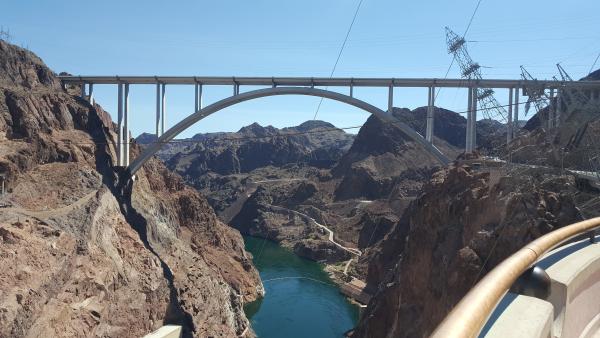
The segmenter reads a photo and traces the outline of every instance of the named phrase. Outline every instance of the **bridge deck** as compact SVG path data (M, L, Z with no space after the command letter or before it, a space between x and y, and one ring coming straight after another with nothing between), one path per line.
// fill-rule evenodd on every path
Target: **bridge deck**
M121 83L136 84L162 84L187 85L192 84L215 85L236 85L267 86L271 85L284 86L302 86L381 87L444 87L467 88L471 87L484 88L519 88L528 87L561 88L569 87L578 88L600 88L600 81L564 81L544 80L526 81L528 80L496 79L470 80L460 79L416 78L338 78L316 77L217 77L195 76L58 76L64 83L79 84L83 83L104 84L117 84Z

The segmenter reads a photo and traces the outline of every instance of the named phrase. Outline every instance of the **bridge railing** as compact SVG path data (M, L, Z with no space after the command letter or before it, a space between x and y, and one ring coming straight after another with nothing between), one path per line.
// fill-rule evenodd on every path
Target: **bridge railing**
M501 299L522 274L535 264L540 258L553 249L578 236L587 233L594 235L594 231L600 228L600 217L598 217L569 225L551 232L530 243L502 262L491 271L473 288L468 292L439 325L431 336L435 338L470 337L477 337Z

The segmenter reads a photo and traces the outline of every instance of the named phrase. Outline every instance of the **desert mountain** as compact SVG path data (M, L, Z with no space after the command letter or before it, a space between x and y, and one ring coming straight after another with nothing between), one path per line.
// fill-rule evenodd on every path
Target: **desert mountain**
M243 303L255 299L262 289L258 275L245 251L240 234L218 220L205 198L157 160L150 161L139 173L135 182L122 190L118 189L119 177L114 173L116 129L107 113L98 105L93 106L78 96L78 88L63 89L59 81L40 59L30 52L0 40L0 171L6 183L7 194L0 196L0 319L0 336L103 336L140 337L167 323L181 324L187 337L237 336L248 328L248 322L242 309Z

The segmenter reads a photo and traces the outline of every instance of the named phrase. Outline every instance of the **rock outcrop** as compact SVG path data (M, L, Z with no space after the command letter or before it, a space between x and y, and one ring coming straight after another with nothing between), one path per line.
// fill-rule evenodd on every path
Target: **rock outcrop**
M238 132L230 133L220 133L198 134L190 139L182 140L181 145L171 144L162 151L164 157L171 156L167 163L169 167L183 176L190 182L199 177L209 172L224 175L247 173L255 169L268 166L274 166L278 167L293 163L305 163L317 167L328 167L334 164L351 145L353 137L329 123L321 121L307 121L298 126L279 129L271 126L263 127L257 123L241 128ZM138 139L151 143L154 137L147 135L141 135Z
M67 336L140 337L167 323L183 324L185 336L205 337L209 336L232 337L248 330L248 323L242 309L243 303L259 296L261 288L259 277L243 247L240 233L220 223L204 198L158 161L153 159L139 171L135 182L123 191L117 190L118 177L111 166L115 161L115 128L108 114L98 105L93 106L77 96L78 88L63 89L54 74L32 53L0 40L0 172L5 178L8 193L0 197L0 265L4 267L0 273L0 337L40 336L57 337Z
M438 171L423 189L423 194L410 205L391 231L377 248L368 271L368 289L375 294L352 337L423 337L429 335L435 327L468 290L487 272L512 253L530 241L552 230L582 219L582 215L577 207L584 200L598 195L593 189L581 188L574 176L560 175L560 171L538 168L527 168L517 173L501 168L488 171L476 171L464 165Z
M332 170L332 176L341 179L335 192L335 200L343 200L355 198L375 199L386 198L391 194L392 188L402 182L405 195L415 196L420 189L421 183L428 178L432 169L439 166L439 162L431 155L424 151L421 146L403 134L396 125L382 121L375 116L371 116L361 128L352 146ZM406 123L418 131L421 123L425 121L424 116L419 120L420 112L403 109L395 109L393 113L396 118ZM435 144L450 158L456 157L460 150L443 139L435 137ZM448 120L458 126L461 116L440 109L440 125L443 120L442 116L448 115ZM458 141L451 137L451 141Z

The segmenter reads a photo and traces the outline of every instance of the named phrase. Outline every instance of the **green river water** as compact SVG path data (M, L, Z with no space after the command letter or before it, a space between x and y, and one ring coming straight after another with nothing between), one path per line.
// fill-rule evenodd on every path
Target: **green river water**
M259 238L244 236L246 249L254 255L254 263L259 271L267 294L263 299L246 305L244 309L251 322L253 328L259 338L322 338L343 337L343 333L354 327L358 319L358 308L350 303L338 290L320 264L297 256L289 250L283 248L273 242Z

